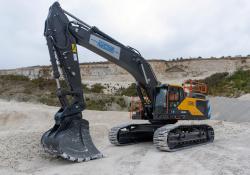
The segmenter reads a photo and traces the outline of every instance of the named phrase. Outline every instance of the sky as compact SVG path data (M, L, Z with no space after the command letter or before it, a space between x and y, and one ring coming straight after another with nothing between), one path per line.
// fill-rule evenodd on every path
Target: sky
M101 30L122 43L133 47L140 51L144 58L149 59L165 59L197 57L214 57L241 55L246 55L250 54L250 0L59 0L61 7L92 26L96 26ZM0 0L0 20L1 24L0 33L1 40L0 45L1 50L0 59L0 69L7 69L38 65L50 65L49 56L45 39L43 36L44 24L48 11L49 7L54 1L52 0ZM105 59L81 47L78 47L79 57L80 62L106 61Z

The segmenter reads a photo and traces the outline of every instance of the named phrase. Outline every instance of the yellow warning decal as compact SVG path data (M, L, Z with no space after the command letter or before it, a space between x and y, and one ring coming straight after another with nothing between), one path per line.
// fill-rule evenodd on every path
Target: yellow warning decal
M77 53L77 49L76 44L72 44L72 51L73 53Z

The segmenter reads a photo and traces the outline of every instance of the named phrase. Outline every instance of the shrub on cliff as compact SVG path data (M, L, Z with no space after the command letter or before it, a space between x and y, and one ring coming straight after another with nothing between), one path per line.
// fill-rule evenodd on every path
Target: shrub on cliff
M0 75L0 79L3 80L18 81L29 81L29 78L25 76L21 75Z
M250 70L239 70L230 75L227 73L217 73L210 76L203 80L208 86L208 91L209 95L218 96L237 97L238 97L241 95L248 93L250 93Z
M222 83L222 81L230 74L226 72L222 72L224 73L216 73L204 79L204 81L208 86L209 84L209 87L217 86L218 84Z
M125 88L122 87L117 90L116 95L120 95L131 96L137 96L136 88L136 84L134 83L132 83L129 87Z
M90 92L97 93L103 93L103 90L106 88L99 83L95 83L97 84L93 84L91 87Z

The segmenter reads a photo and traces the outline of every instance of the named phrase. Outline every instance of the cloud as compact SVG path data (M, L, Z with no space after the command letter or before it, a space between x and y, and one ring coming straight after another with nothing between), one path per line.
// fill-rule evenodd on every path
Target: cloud
M179 57L195 57L200 56L204 57L230 55L245 55L249 54L250 42L250 25L249 21L250 1L246 0L177 0L139 0L135 1L131 0L97 0L93 1L81 0L59 0L63 8L89 24L94 25L112 37L125 44L133 47L140 51L143 56L148 59L167 59ZM37 65L45 65L50 64L49 57L45 40L43 36L44 21L47 15L49 6L54 2L52 0L46 1L41 0L33 1L25 1L14 0L1 2L0 10L1 30L0 34L1 38L0 47L2 52L0 58L0 69ZM85 49L79 47L80 62L91 61L103 61L106 59L101 58Z

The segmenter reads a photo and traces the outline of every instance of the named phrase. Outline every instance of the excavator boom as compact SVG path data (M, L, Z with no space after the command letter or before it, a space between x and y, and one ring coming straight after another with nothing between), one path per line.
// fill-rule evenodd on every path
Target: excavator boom
M153 101L154 91L154 87L157 86L158 82L150 66L140 54L139 52L131 47L122 44L109 36L95 27L92 27L61 8L58 2L56 2L50 7L48 16L45 22L45 26L44 35L47 41L53 72L53 75L57 83L57 95L61 104L61 107L55 115L55 125L43 135L41 142L44 148L49 152L70 160L77 161L81 161L103 157L102 155L93 144L89 132L89 125L87 121L82 118L82 112L85 108L85 104L81 79L77 49L77 44L88 49L127 70L135 79L137 83L137 90L142 102L144 99L142 91L143 89L151 101ZM68 85L66 89L61 86L59 81L61 74ZM152 110L146 108L144 105L144 112ZM76 21L70 21L67 16L72 18ZM150 105L148 108L152 108Z

